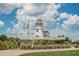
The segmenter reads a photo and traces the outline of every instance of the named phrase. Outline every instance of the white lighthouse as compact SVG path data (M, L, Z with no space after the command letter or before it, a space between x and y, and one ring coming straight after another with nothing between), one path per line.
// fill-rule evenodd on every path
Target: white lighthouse
M35 39L43 39L43 23L41 19L37 19L36 21L36 25L35 34Z

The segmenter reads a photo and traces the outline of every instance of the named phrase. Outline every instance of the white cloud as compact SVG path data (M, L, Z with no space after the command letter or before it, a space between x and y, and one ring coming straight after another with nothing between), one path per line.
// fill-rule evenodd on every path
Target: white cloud
M4 22L0 20L0 27L4 26Z
M6 33L11 32L11 28L8 27L6 31Z
M45 11L47 8L48 4L38 3L36 4L24 4L23 7L24 10L23 10L25 14L27 14L29 16L37 16L42 14L46 12Z
M48 5L46 12L41 16L46 20L51 20L51 19L56 17L60 14L59 13L57 10L60 6L62 4L55 5L57 4L49 4L49 7Z
M68 13L64 12L65 13L60 13L59 18L62 19L67 19L70 15Z
M66 20L65 19L62 25L63 28L69 28L73 26L74 25L78 25L79 23L79 16L75 15L73 15L69 16Z
M12 4L4 3L0 3L0 13L9 14L16 8L20 7L19 4Z
M17 10L17 14L16 18L20 20L34 19L41 18L45 18L45 20L48 19L50 20L51 18L57 16L59 14L57 10L60 6L60 4L56 5L57 4L45 4L47 3L44 4L40 3L42 4L37 3L39 4L24 4L21 9L19 9Z

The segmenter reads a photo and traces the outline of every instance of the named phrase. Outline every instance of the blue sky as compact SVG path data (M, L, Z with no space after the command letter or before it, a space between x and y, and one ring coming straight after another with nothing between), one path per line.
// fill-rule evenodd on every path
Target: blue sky
M25 23L25 21L28 22L22 17L24 16L28 19L37 19L38 17L44 19L48 19L43 22L45 23L46 21L50 21L50 23L46 23L44 26L45 29L49 30L53 31L52 32L56 30L56 28L58 28L57 30L58 32L62 32L64 34L68 34L68 36L72 39L77 40L75 39L79 39L79 19L78 21L79 17L79 3L65 3L56 5L54 4L55 5L51 4L37 4L33 5L29 4L2 4L1 2L0 6L1 4L0 9L0 22L1 20L0 27L0 34L5 34L9 35L9 34L13 35L15 34L13 33L14 31L16 35L17 33L17 31L13 30L17 27L19 31L23 31L24 34L24 29L23 27ZM50 34L54 35L53 33ZM36 8L38 9L33 9ZM33 27L32 25L30 26ZM48 10L47 8L48 6ZM30 23L32 24L34 23ZM58 22L58 26L57 24ZM27 23L26 25L27 27ZM31 31L33 31L32 29Z
M13 13L6 15L8 14L2 14L4 13L0 14L0 20L4 22L6 24L4 26L0 28L0 33L1 33L5 34L6 30L8 27L12 27L12 26L11 22L14 21L15 21L16 17L15 16L16 14L14 9L12 12Z
M74 15L78 15L79 17L79 3L66 3L58 9L60 13L61 11L61 13L64 12ZM77 30L78 29L79 31L79 26L77 25L73 26L76 27L71 30L76 29ZM75 19L74 18L74 20L75 20Z
M65 3L60 9L59 7L59 11L62 12L66 12L71 14L75 14L79 15L79 11L78 13L79 9L79 3Z

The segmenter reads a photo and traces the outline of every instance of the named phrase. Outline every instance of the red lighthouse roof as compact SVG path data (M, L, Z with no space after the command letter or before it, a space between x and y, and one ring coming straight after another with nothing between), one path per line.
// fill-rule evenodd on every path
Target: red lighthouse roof
M36 24L41 24L42 22L42 20L41 19L37 19L36 22Z

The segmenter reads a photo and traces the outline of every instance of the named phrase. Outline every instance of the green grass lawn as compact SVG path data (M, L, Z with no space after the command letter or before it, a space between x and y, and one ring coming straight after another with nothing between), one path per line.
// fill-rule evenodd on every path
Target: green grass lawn
M38 52L28 53L20 55L21 56L79 56L79 50L71 50L69 51L59 51L47 52Z

